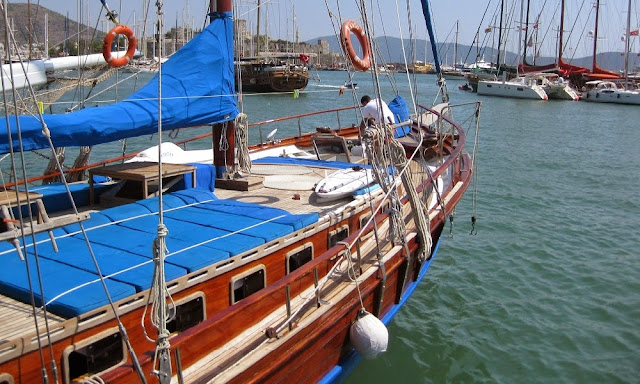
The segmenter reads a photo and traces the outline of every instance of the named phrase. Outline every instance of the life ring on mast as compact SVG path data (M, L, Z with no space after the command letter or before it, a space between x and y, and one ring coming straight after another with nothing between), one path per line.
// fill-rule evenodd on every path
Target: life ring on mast
M102 49L103 56L108 65L115 68L121 67L128 64L133 58L137 44L137 40L132 30L128 27L124 25L117 25L108 32L104 39L103 50ZM126 53L124 56L117 58L113 57L111 53L111 46L116 36L121 34L126 36L128 41L128 48Z
M352 20L348 20L343 23L340 34L341 44L343 49L349 58L354 68L360 71L367 71L371 66L371 59L370 61L371 52L370 45L362 27ZM363 50L363 58L360 58L356 53L350 38L351 33L355 34Z

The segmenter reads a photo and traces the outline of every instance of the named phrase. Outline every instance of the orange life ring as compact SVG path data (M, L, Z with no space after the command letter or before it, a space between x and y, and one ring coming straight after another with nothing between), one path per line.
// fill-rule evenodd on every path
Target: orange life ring
M342 48L350 59L353 66L356 70L363 71L367 71L371 66L371 62L370 58L371 52L370 45L362 27L352 20L348 20L343 23L340 35ZM350 38L351 33L355 34L363 50L363 58L358 57L356 53Z
M102 49L103 56L108 65L115 68L121 67L128 64L133 58L137 44L137 40L132 30L128 27L124 25L117 25L107 33L104 39L103 50ZM113 57L111 53L111 47L115 37L120 34L125 35L128 40L128 48L126 53L124 56L117 58Z

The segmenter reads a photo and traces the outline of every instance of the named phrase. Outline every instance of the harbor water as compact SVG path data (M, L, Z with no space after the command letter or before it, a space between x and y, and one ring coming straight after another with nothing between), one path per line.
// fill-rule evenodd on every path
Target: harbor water
M486 97L457 89L460 81L447 81L453 104L482 101L476 162L477 184L469 189L456 210L454 223L445 229L437 258L414 294L389 326L390 340L387 353L376 360L362 362L345 383L633 383L640 381L640 261L636 255L640 241L640 107L565 101L534 101ZM369 74L356 74L357 90L339 95L339 86L349 79L346 72L313 72L321 81L313 81L296 99L290 95L243 95L243 110L252 122L314 110L353 105L364 94L374 95ZM417 75L416 80L424 92L417 102L427 106L438 100L435 75ZM280 126L275 138L313 130L325 121L306 121ZM399 91L408 103L412 101L405 74L394 74ZM381 75L382 94L387 101L393 98L395 88ZM341 123L359 122L353 113L340 115ZM253 144L260 139L257 127L249 133ZM462 107L457 119L466 119L470 107ZM477 217L476 234L471 235L471 215ZM156 144L145 137L138 142L142 147ZM92 161L108 154L95 151ZM468 145L471 151L474 137L471 130Z

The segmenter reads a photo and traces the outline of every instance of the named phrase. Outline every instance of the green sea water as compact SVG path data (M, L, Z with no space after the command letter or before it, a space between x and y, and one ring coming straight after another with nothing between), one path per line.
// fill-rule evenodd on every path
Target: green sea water
M389 327L390 338L388 352L378 359L361 363L345 383L640 383L640 261L637 256L640 239L640 107L565 101L534 101L485 97L457 89L458 81L447 82L453 104L482 101L477 162L477 205L472 204L474 193L470 187L456 211L453 227L444 231L440 251L423 281ZM243 95L242 108L252 122L314 110L352 105L364 94L374 95L369 74L356 74L357 90L339 95L338 87L348 80L347 72L312 72L320 81L314 81L295 99L291 94L271 95ZM326 120L301 120L279 126L276 138L314 130L316 126L336 126L337 116ZM384 75L380 78L383 96L390 101L397 90L410 104L411 98L406 75L395 74L395 86ZM428 90L418 101L427 106L438 100L434 75L418 75L419 88ZM105 157L120 149L119 144L95 150L92 161ZM145 137L128 143L143 148L157 143ZM340 114L341 124L357 122L357 115ZM472 214L477 217L477 235L470 235ZM260 139L257 127L249 133L252 144ZM465 120L470 108L462 106L457 118ZM203 148L212 145L206 141L190 148ZM194 132L179 133L178 140Z

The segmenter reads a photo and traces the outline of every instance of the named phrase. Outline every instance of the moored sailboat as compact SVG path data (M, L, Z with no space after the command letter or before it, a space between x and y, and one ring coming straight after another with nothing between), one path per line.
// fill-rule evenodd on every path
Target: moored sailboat
M467 132L453 119L443 78L439 79L443 96L438 108L416 105L412 114L400 108L395 124L371 123L361 132L352 119L360 104L308 114L334 128L276 140L274 135L249 147L247 130L260 129L302 119L301 115L249 124L246 116L239 112L234 86L232 6L229 0L221 0L210 10L211 24L162 65L152 82L122 102L63 115L7 116L0 130L0 152L20 158L23 152L48 148L98 145L141 135L153 135L158 139L157 152L140 153L136 161L89 168L89 182L71 185L63 181L58 191L38 189L27 183L5 184L2 196L3 231L0 252L4 267L0 274L0 299L3 304L0 352L0 380L24 384L41 381L130 383L135 382L311 382L335 380L356 354L372 357L386 350L383 322L389 322L423 277L436 253L443 227L473 179L473 161L465 149ZM378 188L367 186L336 200L321 202L312 187L331 171L356 167L370 168ZM203 125L211 125L214 147L196 154L170 150L163 142L163 131ZM440 71L428 4L422 1L438 69ZM376 56L363 57L375 68ZM344 110L352 117L335 119ZM375 334L357 331L374 328Z

